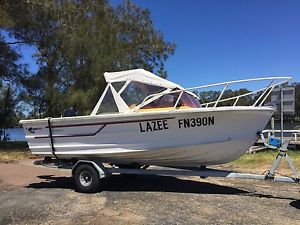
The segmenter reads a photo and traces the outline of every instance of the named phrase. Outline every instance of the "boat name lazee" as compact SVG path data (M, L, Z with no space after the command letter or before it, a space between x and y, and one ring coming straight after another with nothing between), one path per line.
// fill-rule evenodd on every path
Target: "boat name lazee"
M179 119L178 122L178 127L181 128L199 127L202 126L210 126L214 125L214 116L210 116L212 117L203 117L193 118Z
M140 132L144 132L155 131L164 130L168 129L168 125L167 120L158 120L156 121L152 121L141 123L139 123Z
M178 122L178 128L186 128L204 126L210 126L214 125L214 116L210 116L212 117L203 117L193 118L179 119ZM168 125L167 120L158 120L156 121L140 122L139 124L140 132L145 133L143 132L158 131L165 130L169 129Z

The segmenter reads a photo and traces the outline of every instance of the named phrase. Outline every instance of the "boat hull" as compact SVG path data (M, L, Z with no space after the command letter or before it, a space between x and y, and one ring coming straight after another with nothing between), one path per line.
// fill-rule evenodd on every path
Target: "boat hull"
M81 159L100 158L102 162L117 163L136 163L144 165L193 166L223 164L234 160L246 152L257 138L257 132L263 129L270 118L274 110L268 107L219 107L214 109L204 108L182 111L138 113L127 115L116 115L63 118L54 118L50 121L55 153L58 157L67 159L76 158ZM32 154L53 157L47 119L21 121L25 130L27 140Z

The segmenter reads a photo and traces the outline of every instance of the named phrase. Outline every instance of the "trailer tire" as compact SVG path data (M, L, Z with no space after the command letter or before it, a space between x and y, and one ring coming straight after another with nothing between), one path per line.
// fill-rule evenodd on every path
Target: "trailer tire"
M93 166L86 163L87 164L82 164L78 166L75 170L73 174L73 178L76 186L77 191L85 193L94 193L98 191L99 189L100 182L100 178L98 173L96 169Z

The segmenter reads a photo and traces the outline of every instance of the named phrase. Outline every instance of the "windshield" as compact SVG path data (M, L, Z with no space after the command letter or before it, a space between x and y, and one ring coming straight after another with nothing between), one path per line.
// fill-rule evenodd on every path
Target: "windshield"
M142 109L161 108L165 108L174 107L178 98L180 94L179 92L175 92L177 93L172 93L164 95L163 96L144 106ZM177 107L199 108L201 107L199 102L197 98L185 92L184 92L181 97L177 105Z
M133 108L138 105L149 95L158 93L164 91L166 88L155 86L150 85L137 82L130 82L130 83L126 88L121 94L121 96L124 101L128 106L129 108Z

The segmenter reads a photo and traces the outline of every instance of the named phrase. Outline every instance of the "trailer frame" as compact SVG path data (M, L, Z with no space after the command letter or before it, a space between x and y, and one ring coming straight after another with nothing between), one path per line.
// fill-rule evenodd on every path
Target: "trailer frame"
M277 155L270 168L266 174L260 174L244 173L226 170L207 168L202 166L198 167L179 167L157 166L151 166L150 169L145 169L149 167L143 167L139 169L127 168L119 168L116 166L104 164L100 158L80 159L75 161L65 160L55 158L37 162L34 164L41 164L39 165L49 166L66 169L71 169L73 178L76 185L76 189L80 192L96 192L102 179L116 174L139 175L149 175L172 176L176 177L185 176L205 178L210 177L233 178L244 179L261 180L277 182L300 183L300 179L299 174L296 168L288 154L288 149L287 148L290 140L286 140L278 146L274 146L269 143L272 143L264 138L263 134L260 134L265 146L273 150L278 151ZM283 176L276 176L276 171L284 157L286 159L293 174L293 177Z

